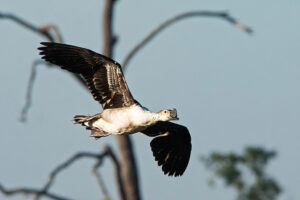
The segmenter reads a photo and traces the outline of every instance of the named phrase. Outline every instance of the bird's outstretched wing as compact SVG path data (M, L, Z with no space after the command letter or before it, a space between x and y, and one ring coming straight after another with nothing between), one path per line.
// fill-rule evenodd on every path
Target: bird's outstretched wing
M103 109L126 107L135 104L124 77L120 64L107 57L87 49L69 45L49 42L41 42L43 46L38 48L43 59L51 63L59 66L63 69L82 75L84 78L88 87L94 98L97 101L102 105Z
M161 166L164 173L170 176L181 176L184 172L189 162L192 145L191 144L191 137L188 129L184 126L170 122L164 122L160 121L154 125L147 128L147 129L141 132L151 137L155 137L150 143L152 151L156 161L157 161L159 166Z

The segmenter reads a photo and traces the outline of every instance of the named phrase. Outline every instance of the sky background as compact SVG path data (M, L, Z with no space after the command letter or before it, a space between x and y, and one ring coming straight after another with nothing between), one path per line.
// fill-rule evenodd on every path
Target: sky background
M206 185L211 174L199 160L200 156L207 155L213 151L241 152L246 145L262 146L278 151L278 157L272 161L268 167L268 173L280 183L284 191L279 200L296 200L300 195L299 185L300 179L299 173L300 165L299 151L300 115L300 53L300 12L300 1L296 0L241 1L237 0L190 0L175 4L173 0L155 1L121 0L116 3L114 29L119 38L115 51L115 60L121 63L131 49L153 29L164 20L179 13L192 10L200 10L227 11L241 22L253 28L255 32L251 37L220 19L195 18L182 21L170 27L156 38L137 55L128 66L126 77L130 90L138 101L153 111L158 111L164 108L176 108L180 119L179 123L188 127L192 136L192 151L190 163L183 177L177 178L165 176L154 160L149 144L152 139L138 133L132 137L135 146L137 163L139 168L142 197L147 200L184 199L233 199L235 195L234 191L225 187L223 182L218 181L214 189ZM94 141L83 127L72 125L71 120L75 114L94 114L101 111L101 106L67 73L56 68L50 69L43 66L38 67L37 77L34 85L33 104L29 112L27 123L20 123L18 119L25 101L26 87L30 74L30 65L34 60L39 58L37 48L43 38L8 20L0 20L0 86L1 104L0 183L9 188L24 186L38 188L45 183L50 172L59 164L79 151L99 152L104 144L110 144L117 151L115 140L113 136ZM33 0L21 1L1 0L1 12L13 13L37 25L52 23L58 26L66 43L85 47L101 53L102 45L101 19L104 2L99 0L81 1ZM91 172L94 161L86 159L78 162L59 175L51 192L76 199L99 199L102 195ZM114 200L118 198L115 185L112 165L106 161L100 171ZM21 196L9 198L0 195L0 199L25 199Z

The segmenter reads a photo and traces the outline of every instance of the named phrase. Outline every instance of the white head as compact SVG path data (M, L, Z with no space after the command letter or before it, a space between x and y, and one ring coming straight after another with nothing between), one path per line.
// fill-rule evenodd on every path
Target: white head
M172 110L167 110L169 109L163 110L161 110L158 114L160 122L161 121L177 120L179 120L179 118L177 116L177 110L175 108Z

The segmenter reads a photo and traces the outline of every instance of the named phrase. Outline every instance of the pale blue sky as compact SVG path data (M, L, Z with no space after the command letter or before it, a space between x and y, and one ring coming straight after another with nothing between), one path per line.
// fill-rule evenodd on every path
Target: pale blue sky
M228 11L243 23L252 27L256 31L251 37L218 19L190 19L179 23L166 30L132 60L126 73L126 78L133 95L144 105L155 112L163 108L177 108L180 119L179 123L187 126L191 133L193 146L190 163L183 177L175 178L164 176L160 168L156 166L149 146L150 138L137 134L133 136L139 170L142 193L145 200L186 199L233 199L234 192L223 187L223 182L218 183L216 188L212 189L207 186L207 180L211 175L198 160L201 155L206 155L212 151L240 151L247 145L262 145L267 148L277 150L279 155L270 165L268 170L280 183L285 191L279 199L297 199L300 195L298 184L300 180L298 173L300 166L299 152L300 114L300 55L300 45L299 41L300 29L300 2L296 0L241 1L237 0L216 1L212 0L193 0L176 3L172 0L158 1L121 1L117 2L114 29L119 38L115 53L115 60L122 62L129 50L150 31L164 20L176 14L191 10L205 10ZM1 54L0 67L1 120L2 127L0 145L0 182L9 188L21 186L38 187L45 183L49 173L54 167L80 150L96 152L105 144L115 145L114 137L108 137L95 142L82 127L73 125L70 121L75 114L93 114L100 111L100 105L66 73L60 70L39 66L33 94L33 106L29 112L29 121L25 125L18 121L20 111L25 101L25 91L32 61L39 57L36 49L44 39L7 20L0 20L0 50ZM66 43L82 46L100 52L102 48L101 18L104 2L98 0L82 1L43 1L33 0L21 1L1 0L1 12L8 12L16 14L35 24L53 23L58 26ZM60 175L51 191L78 199L99 199L101 195L96 182L90 171L94 162L87 160L78 162ZM117 200L116 188L110 162L105 162L101 172L104 176L112 197ZM21 196L7 199L23 199ZM0 195L0 200L6 198Z

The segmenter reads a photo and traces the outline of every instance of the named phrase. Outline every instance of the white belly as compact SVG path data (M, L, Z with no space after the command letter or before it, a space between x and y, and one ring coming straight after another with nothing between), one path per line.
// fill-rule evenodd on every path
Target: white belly
M93 123L93 126L103 130L106 132L114 134L135 133L143 130L149 126L157 121L153 120L155 119L154 115L156 115L156 114L142 109L141 107L134 105L133 106L119 109L110 109L104 110L101 114L101 118Z

